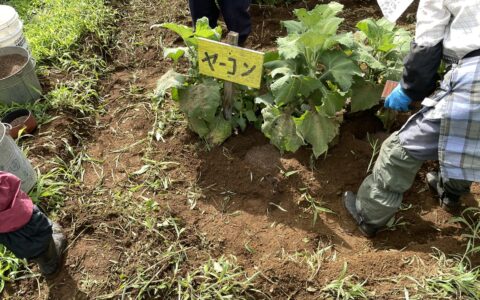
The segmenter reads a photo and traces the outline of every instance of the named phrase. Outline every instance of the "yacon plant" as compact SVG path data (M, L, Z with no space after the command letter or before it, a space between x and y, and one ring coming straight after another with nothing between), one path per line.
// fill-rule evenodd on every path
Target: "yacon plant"
M355 112L368 109L378 104L380 100L380 96L384 85L387 80L400 81L402 74L404 57L408 54L412 38L411 34L404 29L395 27L395 24L385 19L376 20L370 19L361 20L357 25L358 31L354 33L348 33L339 41L343 46L352 51L352 58L357 61L364 74L364 77L355 77L355 82L352 88L351 111Z
M214 145L221 144L231 135L234 129L238 127L244 131L248 123L258 121L255 112L256 108L250 91L246 89L240 89L235 98L231 120L225 120L222 114L222 98L223 82L198 74L198 58L197 54L198 44L198 38L203 38L220 41L222 31L220 27L210 28L207 17L197 20L195 30L189 27L172 23L166 23L154 26L164 28L174 31L183 39L185 46L174 48L164 48L164 57L173 59L176 63L182 58L186 58L190 64L189 74L185 75L172 70L163 75L158 82L156 92L157 97L162 99L169 90L173 99L179 103L181 111L185 114L188 121L189 128L209 143Z
M343 10L343 5L334 2L324 5L318 5L312 10L298 9L294 11L297 20L281 22L287 30L288 36L278 39L278 57L274 60L267 62L264 67L269 70L268 77L268 83L269 93L256 99L257 103L264 105L262 112L264 120L262 130L275 146L284 151L294 152L303 145L308 144L312 146L315 158L327 152L329 143L338 135L342 110L352 85L354 76L362 76L360 68L347 51L343 50L339 42L344 36L336 34L343 19L336 16Z

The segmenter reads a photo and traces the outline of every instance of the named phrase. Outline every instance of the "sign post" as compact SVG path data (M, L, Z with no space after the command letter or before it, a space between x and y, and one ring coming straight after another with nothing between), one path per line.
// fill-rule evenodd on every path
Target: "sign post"
M201 74L217 78L226 81L224 87L224 98L223 103L224 115L226 119L230 119L232 112L234 89L234 84L239 84L258 89L261 85L263 71L264 53L235 46L206 39L200 38L198 44L199 73ZM234 44L238 44L238 34L231 32L228 37L228 42Z
M233 98L235 91L235 86L232 82L226 81L224 84L224 90L223 109L224 117L226 120L230 120L232 116ZM236 46L238 45L239 34L235 32L230 32L227 36L227 42L229 45Z

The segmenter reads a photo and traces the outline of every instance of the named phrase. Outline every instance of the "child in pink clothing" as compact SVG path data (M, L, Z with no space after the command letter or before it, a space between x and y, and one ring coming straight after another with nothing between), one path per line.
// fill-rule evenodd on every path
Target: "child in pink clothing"
M65 238L61 231L60 226L50 221L32 202L28 195L20 189L21 183L20 179L14 175L9 173L0 171L0 244L2 244L19 258L24 258L36 262L39 266L41 273L45 276L50 276L57 272L60 266L62 254L65 248Z

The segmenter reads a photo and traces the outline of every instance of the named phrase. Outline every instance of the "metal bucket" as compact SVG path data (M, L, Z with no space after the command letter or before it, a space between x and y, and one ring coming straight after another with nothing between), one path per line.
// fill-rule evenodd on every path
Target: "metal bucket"
M5 47L0 49L0 61L3 56L17 54L27 58L27 63L15 74L0 80L0 102L7 105L11 104L13 102L22 104L34 101L41 97L41 86L35 71L35 62L27 50L21 47Z
M6 172L13 174L22 180L21 189L25 192L30 191L34 186L37 180L37 175L31 164L17 145L8 133L8 129L4 123L0 123L0 170Z

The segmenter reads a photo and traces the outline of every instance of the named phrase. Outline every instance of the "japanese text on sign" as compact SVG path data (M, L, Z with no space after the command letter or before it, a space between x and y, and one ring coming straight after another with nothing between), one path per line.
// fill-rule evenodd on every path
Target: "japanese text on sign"
M264 53L259 52L205 39L199 39L198 53L200 73L209 76L247 86L254 88L260 88L262 77L264 57Z

